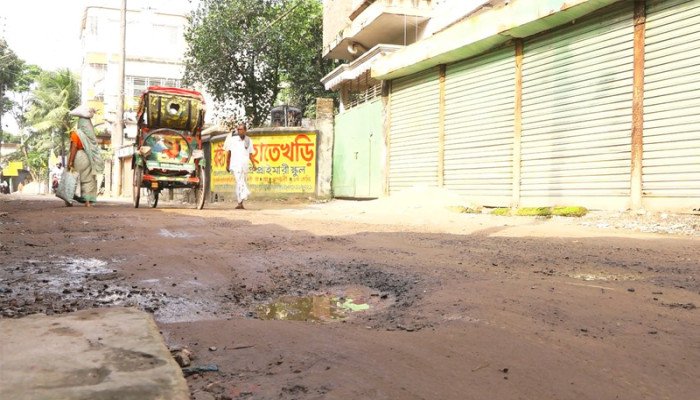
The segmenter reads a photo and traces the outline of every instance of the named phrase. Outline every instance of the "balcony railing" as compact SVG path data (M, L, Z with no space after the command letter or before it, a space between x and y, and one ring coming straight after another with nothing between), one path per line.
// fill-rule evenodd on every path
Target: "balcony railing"
M324 44L324 56L331 58L351 60L361 54L362 49L366 50L380 44L408 45L418 40L424 26L430 17L437 1L430 0L354 0L347 25L338 31L335 37L327 38L328 42ZM359 46L360 52L356 50L355 44ZM330 20L324 23L331 24ZM342 18L338 14L337 18Z
M383 7L393 7L408 8L428 10L432 9L435 2L431 0L353 0L352 11L349 17L351 21L356 18L366 9L373 5Z

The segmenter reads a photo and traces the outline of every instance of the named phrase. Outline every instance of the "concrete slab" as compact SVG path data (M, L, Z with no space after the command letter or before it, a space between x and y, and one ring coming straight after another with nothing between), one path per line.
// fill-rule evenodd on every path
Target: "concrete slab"
M130 308L101 308L54 316L31 316L19 319L0 319L0 398L18 400L161 400L189 400L189 390L179 367L171 356L152 318L149 314Z

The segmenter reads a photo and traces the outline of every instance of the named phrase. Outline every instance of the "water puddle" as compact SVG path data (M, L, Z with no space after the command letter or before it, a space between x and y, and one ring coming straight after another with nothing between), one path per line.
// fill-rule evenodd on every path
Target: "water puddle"
M107 262L93 258L66 258L63 263L63 270L72 274L101 274L114 272L110 269L106 268Z
M382 295L378 292L368 288L360 287L352 287L330 290L325 293L318 293L305 296L285 296L278 298L271 302L257 307L256 314L257 318L265 320L281 320L323 322L345 319L353 313L373 310L385 307L389 296Z
M161 228L159 234L164 237L175 238L188 238L192 237L192 235L186 232L170 231L167 229Z
M618 275L614 274L594 273L579 273L577 274L569 274L568 276L572 278L581 280L586 281L628 281L637 280L640 278L632 275Z

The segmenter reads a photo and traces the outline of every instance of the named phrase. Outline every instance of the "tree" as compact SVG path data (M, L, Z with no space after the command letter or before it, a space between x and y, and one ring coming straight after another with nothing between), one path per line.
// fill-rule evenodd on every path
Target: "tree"
M67 114L80 104L79 78L66 68L55 72L44 72L39 75L37 88L32 93L32 104L27 115L28 120L32 125L33 129L39 132L55 132L68 135L73 125L73 118Z
M58 153L65 138L73 127L74 120L67 114L80 103L79 92L79 81L75 75L67 69L54 72L41 72L36 80L37 87L32 91L29 109L25 115L28 133L22 135L21 154L25 162L29 167L33 179L41 182L48 171L48 156L51 151ZM28 78L34 71L28 69ZM59 140L55 140L55 134Z
M14 89L21 71L23 63L9 47L4 39L0 37L0 147L3 139L3 134L2 117L6 111L12 107L12 103L6 97L7 92Z
M13 95L14 100L11 101L9 110L15 121L19 130L19 135L12 136L12 142L20 145L20 152L9 155L7 159L14 160L21 160L25 166L29 166L31 175L34 170L31 165L37 165L36 161L30 163L30 158L34 159L38 158L34 154L30 157L27 140L29 134L28 130L27 113L30 106L32 97L31 93L42 70L37 65L23 64L21 70L17 77L16 83L13 91ZM35 180L39 176L33 176Z
M284 78L290 84L289 98L300 102L299 106L305 108L315 96L324 92L319 80L332 68L332 63L321 59L321 15L322 9L319 0L202 0L198 8L190 17L190 26L185 35L189 47L185 56L185 81L190 84L196 82L203 84L206 89L222 107L221 111L240 117L244 115L252 119L253 125L259 125L267 116L280 92L280 84Z
M36 85L38 79L42 72L41 68L35 65L29 64L23 64L14 89L14 99L11 103L11 107L9 111L13 117L21 133L27 126L27 113L31 105L32 91Z
M295 60L285 66L285 72L282 79L289 83L289 92L288 103L300 106L308 117L310 109L315 111L315 99L319 97L337 97L337 93L326 90L321 82L321 78L329 73L339 64L334 61L324 60L322 56L322 16L323 8L320 1L299 1L299 5L280 27L284 30L284 35L293 45L285 48L289 53L285 58Z

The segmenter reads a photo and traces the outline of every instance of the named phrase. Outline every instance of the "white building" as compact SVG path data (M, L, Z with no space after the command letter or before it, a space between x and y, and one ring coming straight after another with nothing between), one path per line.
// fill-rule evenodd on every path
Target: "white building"
M128 0L126 18L124 119L125 123L124 137L115 144L112 134L115 125L119 87L121 32L121 0L87 0L81 24L82 60L81 77L82 86L81 100L97 110L93 121L99 137L106 144L113 144L115 157L106 169L106 190L114 195L120 195L130 168L125 161L132 150L131 144L136 136L136 114L140 94L150 86L182 86L181 80L184 74L184 55L187 47L184 35L188 23L187 16L191 6L188 0Z
M126 21L125 99L124 110L127 118L136 111L140 94L149 86L180 86L184 70L183 58L186 48L184 34L187 24L186 16L189 9L187 0L156 1L142 0L129 0ZM81 28L81 34L83 61L81 72L82 89L81 98L97 110L94 122L99 132L111 132L117 107L120 42L121 0L88 0L84 11ZM127 122L126 136L132 140L135 136L135 124Z

